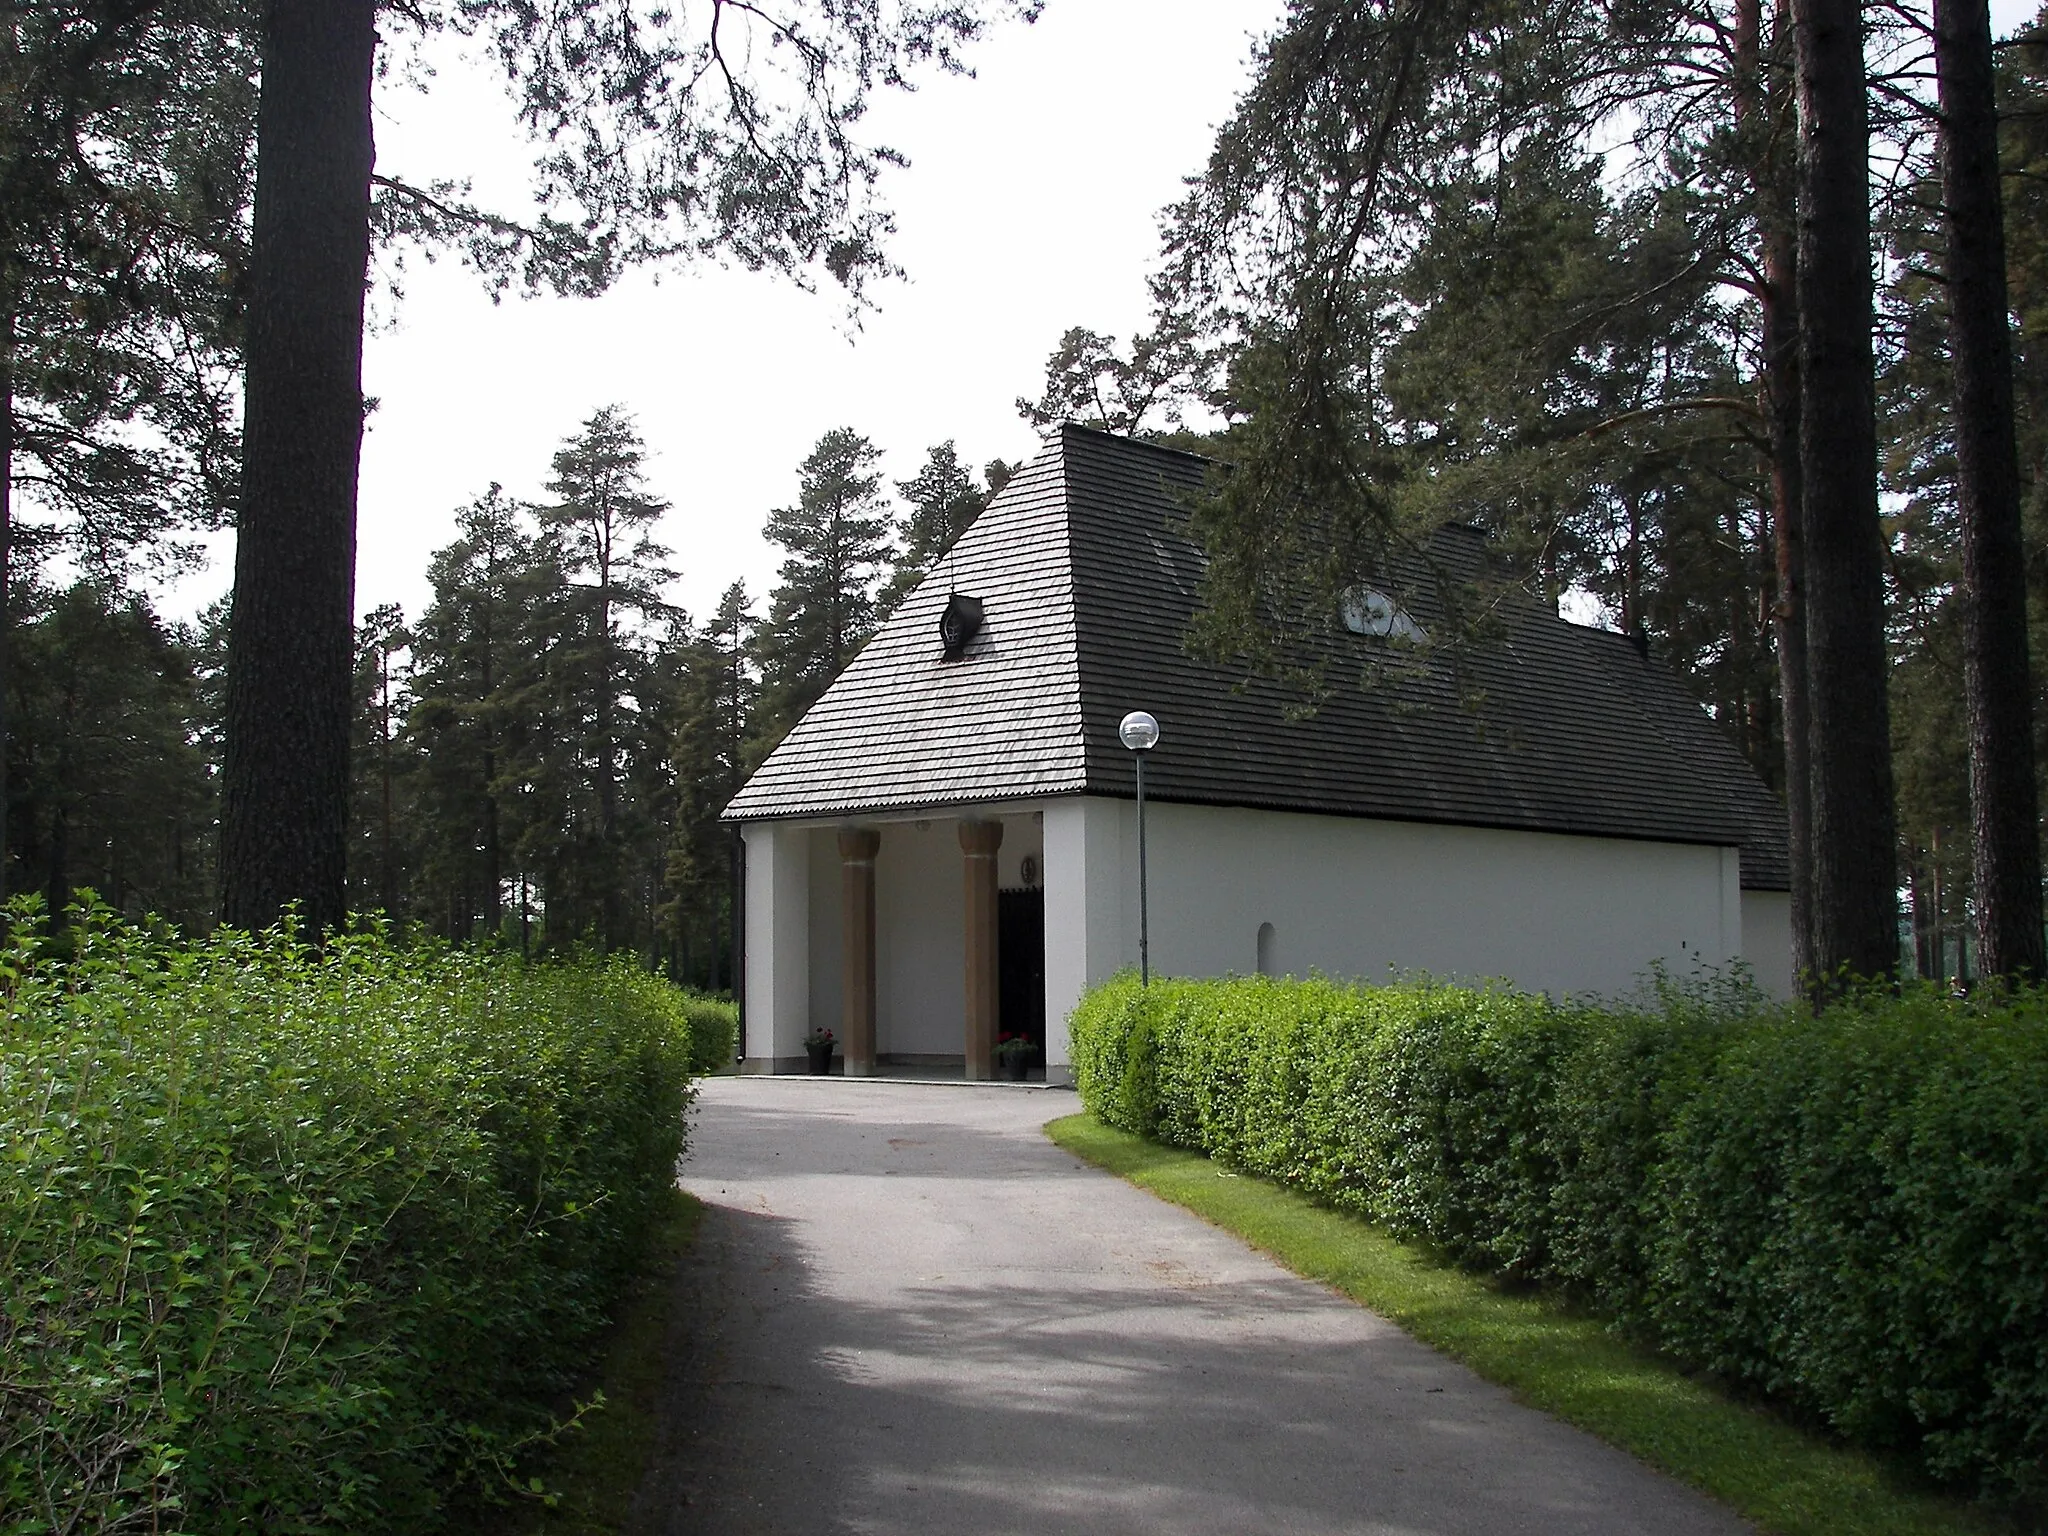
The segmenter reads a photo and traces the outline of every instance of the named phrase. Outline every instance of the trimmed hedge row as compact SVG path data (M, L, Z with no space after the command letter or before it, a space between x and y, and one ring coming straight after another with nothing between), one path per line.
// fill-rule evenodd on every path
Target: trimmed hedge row
M316 953L284 933L177 944L89 911L72 930L69 958L55 960L23 908L0 967L0 1531L431 1531L458 1505L505 1495L524 1453L554 1432L570 1385L666 1198L682 1147L694 1044L681 993L625 964L524 965L503 953L393 948L377 932L342 937Z
M1762 1392L1868 1446L1914 1458L1933 1477L2005 1503L2048 1499L2048 995L2036 990L2001 1005L1962 1003L1926 990L1846 1001L1817 1019L1767 1003L1740 983L1656 984L1639 1005L1561 1005L1502 987L1471 989L1421 981L1376 988L1260 979L1139 984L1126 976L1088 995L1071 1020L1074 1073L1086 1106L1107 1122L1274 1177L1483 1271L1564 1290L1683 1362Z
M708 1075L733 1066L739 1037L739 1010L735 1003L727 999L691 993L677 993L682 1013L689 1029L691 1044L690 1068L696 1075Z

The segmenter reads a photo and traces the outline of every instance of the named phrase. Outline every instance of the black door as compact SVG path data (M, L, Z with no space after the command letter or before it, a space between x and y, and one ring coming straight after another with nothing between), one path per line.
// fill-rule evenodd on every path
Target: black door
M1044 1037L1044 898L1042 888L999 891L998 930L999 1033L1006 1035L1022 1035L1035 1043L1034 1059L1042 1059Z

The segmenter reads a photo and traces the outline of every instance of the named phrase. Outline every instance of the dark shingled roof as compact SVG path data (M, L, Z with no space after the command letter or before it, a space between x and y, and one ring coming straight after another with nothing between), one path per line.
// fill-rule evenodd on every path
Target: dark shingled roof
M1171 801L1741 847L1744 886L1780 890L1788 884L1782 809L1706 713L1625 637L1563 621L1534 601L1507 602L1504 637L1466 655L1468 707L1442 659L1365 684L1358 678L1379 640L1338 634L1358 655L1328 668L1328 692L1314 714L1297 718L1302 698L1286 684L1188 657L1184 636L1197 610L1205 557L1186 531L1185 495L1202 487L1207 460L1070 425L1013 479L726 808L727 818L826 817L1072 793L1134 795L1133 762L1115 734L1124 712L1144 707L1161 720L1162 739L1147 763L1148 796ZM943 661L937 621L953 589L982 599L985 624L961 661ZM1448 529L1440 553L1453 561L1483 558L1478 534ZM1399 593L1425 631L1437 616L1425 582Z

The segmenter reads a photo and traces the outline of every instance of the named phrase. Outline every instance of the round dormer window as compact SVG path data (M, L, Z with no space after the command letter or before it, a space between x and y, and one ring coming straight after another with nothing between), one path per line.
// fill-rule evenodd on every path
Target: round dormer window
M1419 643L1427 636L1405 611L1385 593L1370 587L1361 585L1349 588L1341 596L1341 610L1345 627L1355 634Z

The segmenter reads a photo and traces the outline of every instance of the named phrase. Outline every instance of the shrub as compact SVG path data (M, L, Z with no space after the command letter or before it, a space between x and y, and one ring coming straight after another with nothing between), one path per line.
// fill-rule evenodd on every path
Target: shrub
M393 947L376 931L343 936L316 953L287 932L178 945L92 910L73 928L70 959L54 960L22 912L0 966L7 1001L0 1069L0 1530L423 1531L440 1524L451 1502L503 1490L524 1449L545 1437L674 1177L688 1099L691 1038L680 993L624 964L525 965L505 954Z
M1761 1391L1865 1444L1911 1456L1933 1476L2006 1501L2048 1497L2048 996L2035 990L1995 1004L1960 1002L1930 990L1853 998L1816 1019L1767 1003L1741 983L1654 984L1643 999L1619 1005L1557 1004L1503 987L1462 988L1421 980L1371 988L1255 979L1139 985L1122 977L1085 998L1071 1024L1076 1081L1089 1108L1109 1123L1210 1154L1293 1185L1486 1272L1567 1292L1678 1359Z
M736 1004L726 999L695 994L684 994L681 1005L689 1027L691 1043L690 1069L700 1076L732 1067L738 1042L739 1016Z

